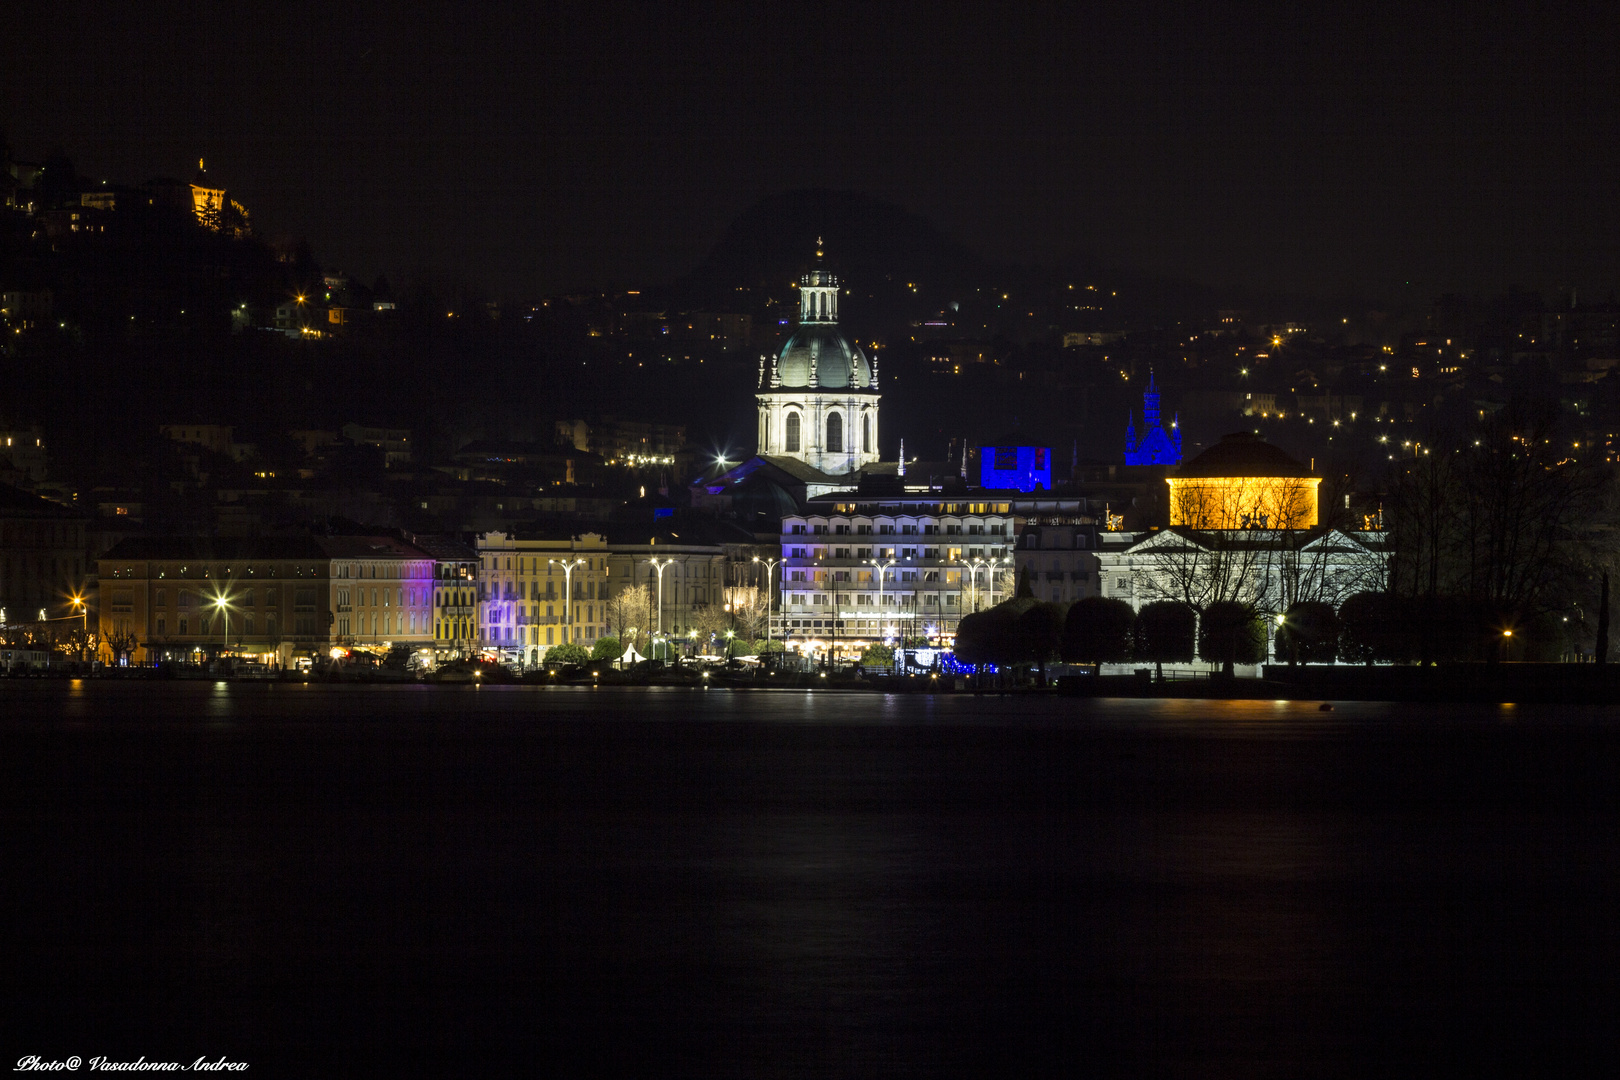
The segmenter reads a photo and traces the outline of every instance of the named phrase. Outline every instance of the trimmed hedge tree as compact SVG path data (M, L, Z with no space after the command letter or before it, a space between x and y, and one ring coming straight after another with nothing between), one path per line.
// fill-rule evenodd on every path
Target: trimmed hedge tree
M1277 635L1277 658L1291 663L1332 663L1337 658L1340 624L1332 605L1324 602L1297 602L1287 610Z
M1196 615L1188 605L1173 601L1159 601L1145 605L1137 614L1133 657L1139 661L1151 661L1161 665L1166 662L1188 662L1194 659L1195 634L1197 623Z
M976 665L1008 666L1019 662L1018 641L1018 612L1008 604L1002 604L988 610L964 616L958 625L955 641L954 655L959 662Z
M1039 601L1017 618L1017 643L1018 661L1038 666L1044 684L1047 663L1059 658L1064 625L1064 613L1061 604Z
M1232 601L1217 601L1205 609L1201 620L1199 638L1199 655L1204 661L1222 663L1223 674L1232 675L1235 663L1254 664L1264 660L1266 652L1265 630L1256 611L1248 605Z
M1067 663L1122 663L1129 658L1137 620L1136 614L1128 603L1117 598L1088 596L1070 606L1065 625L1062 646L1062 657Z
M1341 640L1340 654L1347 661L1370 665L1375 661L1389 662L1407 660L1405 635L1400 626L1397 601L1387 593L1361 592L1350 597L1340 606Z

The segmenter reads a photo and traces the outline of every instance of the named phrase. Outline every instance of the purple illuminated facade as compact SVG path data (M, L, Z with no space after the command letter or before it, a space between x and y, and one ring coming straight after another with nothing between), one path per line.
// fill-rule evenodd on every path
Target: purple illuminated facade
M1128 465L1175 465L1181 463L1182 447L1179 417L1173 419L1168 430L1162 426L1158 391L1151 370L1149 384L1144 396L1144 418L1142 432L1138 435L1133 415L1128 424L1124 462Z

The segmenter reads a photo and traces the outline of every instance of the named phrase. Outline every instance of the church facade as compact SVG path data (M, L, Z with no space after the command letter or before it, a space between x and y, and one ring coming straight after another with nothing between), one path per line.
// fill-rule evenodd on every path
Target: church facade
M848 476L878 461L879 401L877 363L839 329L837 319L839 280L832 272L818 268L802 276L800 286L801 299L799 325L775 358L761 356L758 391L758 454L763 457L793 459L829 476Z
M1124 463L1128 465L1178 465L1182 458L1182 442L1178 419L1173 419L1168 430L1162 425L1158 392L1155 380L1150 370L1149 384L1144 396L1144 416L1142 432L1138 435L1133 415L1128 423Z

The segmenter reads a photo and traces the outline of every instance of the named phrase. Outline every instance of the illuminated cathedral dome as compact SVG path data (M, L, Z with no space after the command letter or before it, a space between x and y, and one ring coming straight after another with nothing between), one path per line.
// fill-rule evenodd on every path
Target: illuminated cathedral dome
M878 461L878 374L876 360L867 356L837 325L838 277L819 265L800 278L800 323L776 356L759 358L759 454L793 458L829 476L850 475Z
M773 385L788 388L812 387L870 389L873 384L871 364L858 345L850 341L837 325L838 278L829 271L818 269L804 275L800 282L801 304L800 325L784 345L773 366Z
M790 338L782 350L777 362L779 385L784 388L818 386L826 388L843 388L852 386L864 390L871 386L871 375L869 362L859 346L850 341L834 324L807 324L800 327ZM812 381L811 372L817 377Z

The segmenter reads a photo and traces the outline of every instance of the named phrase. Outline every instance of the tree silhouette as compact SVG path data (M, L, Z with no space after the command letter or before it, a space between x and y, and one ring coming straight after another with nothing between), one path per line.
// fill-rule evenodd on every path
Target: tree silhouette
M1128 603L1120 599L1089 596L1071 605L1066 618L1061 652L1065 661L1085 663L1120 663L1128 659L1136 623L1136 615Z

